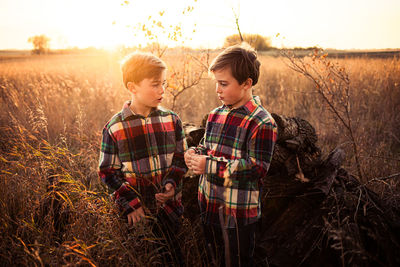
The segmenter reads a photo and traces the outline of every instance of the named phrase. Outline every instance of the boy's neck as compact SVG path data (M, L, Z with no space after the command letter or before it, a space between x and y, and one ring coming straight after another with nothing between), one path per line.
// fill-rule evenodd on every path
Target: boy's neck
M153 109L152 107L146 106L140 103L139 104L137 100L136 102L134 97L131 101L130 108L134 114L141 115L145 117L147 117Z
M231 110L232 109L235 109L240 107L244 105L253 98L253 96L251 92L250 94L246 94L246 96L241 99L241 100L236 103L233 103L235 104L229 106Z

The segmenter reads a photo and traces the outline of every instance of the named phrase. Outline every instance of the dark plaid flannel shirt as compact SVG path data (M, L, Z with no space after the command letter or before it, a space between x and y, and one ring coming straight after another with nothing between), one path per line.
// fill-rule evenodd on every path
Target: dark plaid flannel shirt
M207 155L205 174L201 175L199 182L198 198L203 222L207 224L220 224L218 211L222 208L225 227L230 228L247 225L255 222L260 218L261 210L260 190L262 183L262 179L266 174L269 168L273 153L274 146L277 138L277 126L269 112L261 106L259 98L255 97L239 108L231 109L225 105L217 108L209 114L204 138L201 143L196 149L199 154Z
M155 213L158 209L154 195L163 190L165 184L170 183L175 187L176 194L174 199L168 201L161 207L172 220L176 220L183 212L180 192L182 179L187 170L184 160L184 152L187 148L186 140L184 134L182 124L178 116L174 113L161 107L155 109L146 117L133 113L129 107L131 102L127 101L120 112L113 116L105 126L103 130L99 164L99 176L112 192L112 196L122 213L126 215L142 206Z

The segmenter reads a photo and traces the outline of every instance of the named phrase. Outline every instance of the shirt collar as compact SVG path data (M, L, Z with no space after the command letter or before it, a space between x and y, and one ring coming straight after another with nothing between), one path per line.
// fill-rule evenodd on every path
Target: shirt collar
M123 104L123 105L121 113L122 115L122 120L125 120L131 116L138 118L145 118L142 115L134 113L130 107L131 103L131 100L127 101ZM163 111L165 111L165 108L161 107L157 107L159 108L153 108L149 114L148 116L155 115L153 114L158 114Z
M261 101L259 96L252 96L252 98L247 102L243 105L239 107L232 109L228 106L227 105L223 105L223 108L226 108L231 111L235 110L240 111L238 110L243 110L247 112L248 113L252 113L257 107L261 105Z

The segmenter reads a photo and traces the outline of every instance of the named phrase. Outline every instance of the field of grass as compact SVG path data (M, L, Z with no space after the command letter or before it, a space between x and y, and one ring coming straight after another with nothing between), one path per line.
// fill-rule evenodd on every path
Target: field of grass
M0 184L0 266L19 265L39 266L74 265L126 265L145 266L157 263L160 259L152 251L153 236L143 236L143 231L133 231L117 216L104 187L99 181L97 171L101 129L110 117L120 110L124 102L130 97L122 84L119 64L120 54L103 53L92 54L32 56L23 57L13 60L0 60ZM364 183L400 172L400 57L377 58L356 57L333 60L344 67L349 75L351 87L350 95L351 115L355 138L359 148L359 154ZM300 117L310 122L315 128L319 136L319 145L325 153L340 145L347 151L346 168L352 173L357 174L349 138L341 125L317 93L312 83L286 66L284 58L261 55L260 59L262 63L261 77L254 89L254 94L259 95L265 107L272 113ZM204 72L200 81L177 97L174 109L184 122L191 122L199 125L204 115L219 104L212 81ZM199 226L185 220L181 240L186 260L190 265L200 266L203 248L193 240L196 233L192 228ZM369 185L387 201L399 207L399 175L388 179L370 182ZM167 53L163 58L167 63L171 72L196 76L201 66L190 60L185 70L181 70L184 55L172 55ZM167 91L163 106L172 107L172 98Z

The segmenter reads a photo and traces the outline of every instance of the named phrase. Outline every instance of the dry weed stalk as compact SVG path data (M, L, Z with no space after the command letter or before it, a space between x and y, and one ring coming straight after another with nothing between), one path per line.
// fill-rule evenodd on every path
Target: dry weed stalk
M293 70L303 75L310 80L314 84L317 91L324 101L329 107L329 109L341 123L346 130L349 138L352 144L359 180L364 181L359 158L360 156L357 142L352 123L350 99L350 80L344 67L342 67L337 63L333 63L327 59L328 54L320 49L314 49L313 53L308 57L296 57L294 53L283 49L282 54L287 60L287 65Z

